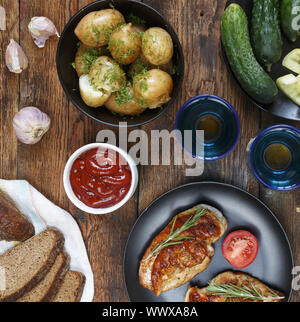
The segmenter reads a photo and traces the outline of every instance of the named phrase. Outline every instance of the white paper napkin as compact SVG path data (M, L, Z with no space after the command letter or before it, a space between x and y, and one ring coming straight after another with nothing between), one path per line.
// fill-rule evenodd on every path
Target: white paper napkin
M20 180L4 180L0 179L0 189L6 193L14 202L16 206L32 223L35 229L36 234L44 230L48 227L56 228L63 233L65 240L65 251L69 254L71 259L70 268L81 272L85 275L86 281L82 297L80 302L92 302L94 295L94 279L92 270L90 265L85 246L80 230L75 220L70 214L52 203L26 181ZM0 241L0 253L4 252L8 249L14 246L15 242Z

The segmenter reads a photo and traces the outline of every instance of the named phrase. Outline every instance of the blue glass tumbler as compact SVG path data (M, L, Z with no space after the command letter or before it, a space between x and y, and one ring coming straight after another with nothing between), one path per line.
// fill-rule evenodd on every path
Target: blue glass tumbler
M300 187L300 130L292 126L284 125L275 125L265 129L257 135L251 144L249 152L251 170L255 177L264 185L269 188L276 190L291 190Z
M192 98L185 103L180 109L177 115L175 125L175 129L180 131L181 135L181 140L179 140L184 150L196 158L206 161L214 161L222 158L229 154L237 144L240 134L240 124L238 116L234 109L226 100L214 95L200 95ZM185 131L190 131L192 134L192 140L191 144L185 145ZM196 130L204 130L204 140L200 140Z

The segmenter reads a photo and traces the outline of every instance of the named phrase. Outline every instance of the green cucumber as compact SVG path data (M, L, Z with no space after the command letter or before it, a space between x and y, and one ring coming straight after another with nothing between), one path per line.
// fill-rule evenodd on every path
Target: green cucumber
M275 83L259 64L255 57L251 46L248 25L248 19L243 9L237 4L232 4L228 6L223 15L221 25L221 36L223 45L229 62L233 72L243 89L255 100L260 103L269 104L273 102L278 94L278 90Z
M279 4L278 0L254 0L253 5L251 31L251 38L253 50L256 57L260 63L267 67L267 69L270 73L272 64L278 62L282 55L282 47L283 45L279 21Z
M296 9L298 8L296 7L300 7L300 0L282 0L281 5L280 13L281 17L281 23L282 29L287 38L293 42L295 42L300 34L298 27L299 17L300 11Z

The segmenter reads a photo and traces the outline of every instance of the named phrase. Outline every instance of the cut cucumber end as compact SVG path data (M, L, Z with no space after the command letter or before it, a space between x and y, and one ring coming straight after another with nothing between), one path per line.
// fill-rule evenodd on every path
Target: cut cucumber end
M300 74L300 49L295 49L289 53L283 60L283 61L282 65L288 69L298 74Z
M300 76L296 77L296 76L292 74L289 74L282 77L278 78L276 82L281 91L288 97L298 105L300 106Z

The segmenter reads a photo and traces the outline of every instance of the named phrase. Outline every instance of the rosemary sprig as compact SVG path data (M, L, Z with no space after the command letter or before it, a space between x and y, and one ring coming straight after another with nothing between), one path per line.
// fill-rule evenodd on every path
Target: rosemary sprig
M178 215L175 217L168 237L160 243L155 245L148 257L142 261L146 261L150 258L154 256L157 256L161 251L167 247L183 243L185 240L192 239L192 237L184 236L180 236L183 232L189 229L197 224L199 219L204 215L205 215L207 211L206 210L201 208L193 215L188 218L182 226L178 228L174 231L175 226L178 216Z
M275 292L268 288L269 292L268 296L263 296L255 286L254 286L252 282L250 287L244 285L240 287L233 284L222 284L211 281L207 287L207 291L213 295L226 297L241 298L252 301L257 302L255 301L274 300L279 300L284 299L284 297L279 296Z

